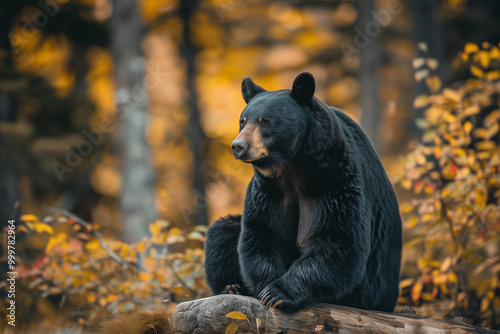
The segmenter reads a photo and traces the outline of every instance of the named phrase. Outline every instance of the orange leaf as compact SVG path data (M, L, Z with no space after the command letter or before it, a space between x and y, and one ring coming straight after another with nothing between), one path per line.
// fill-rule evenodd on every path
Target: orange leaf
M417 302L419 301L423 287L422 283L418 282L416 282L413 286L411 294L411 300L416 303Z

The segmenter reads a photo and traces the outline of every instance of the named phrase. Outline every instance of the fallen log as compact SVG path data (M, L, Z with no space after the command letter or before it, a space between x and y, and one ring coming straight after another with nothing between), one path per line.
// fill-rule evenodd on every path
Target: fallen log
M460 322L434 319L413 314L402 314L371 311L327 304L317 304L294 314L286 314L274 309L270 309L254 298L227 294L185 302L178 305L172 317L172 333L186 334L219 333L225 333L230 325L229 332L235 333L287 333L292 334L299 333L303 334L314 333L461 333L480 333L491 334L500 332L477 327ZM229 312L240 312L231 314ZM228 314L234 318L227 317Z

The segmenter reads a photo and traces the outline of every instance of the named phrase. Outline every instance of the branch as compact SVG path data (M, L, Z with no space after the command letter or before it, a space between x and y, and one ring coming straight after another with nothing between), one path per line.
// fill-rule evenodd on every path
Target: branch
M327 304L318 304L293 314L285 314L278 310L269 309L256 298L227 294L180 303L177 307L172 317L172 333L224 333L228 325L233 322L238 325L238 333L273 333L277 332L288 333L391 333L476 333L492 334L498 332L454 321L441 320L410 314L402 314L371 311ZM233 311L238 311L244 314L248 320L238 320L227 318L226 314ZM262 323L257 330L257 317Z
M96 236L100 243L103 249L108 253L110 257L116 261L121 265L126 268L128 268L130 264L119 257L115 252L110 249L102 237L99 231L98 231L93 228L91 228L92 233ZM43 205L43 208L48 211L54 213L58 213L73 219L84 228L87 228L88 226L92 227L90 223L89 223L77 216L68 211L61 209L51 207Z

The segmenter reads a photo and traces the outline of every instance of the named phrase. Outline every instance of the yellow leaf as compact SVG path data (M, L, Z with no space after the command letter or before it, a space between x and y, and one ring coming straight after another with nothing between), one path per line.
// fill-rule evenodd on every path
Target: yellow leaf
M408 298L404 297L399 297L397 301L398 304L401 305L407 305L409 302Z
M483 141L476 143L476 148L479 150L485 151L490 150L494 150L496 147L496 143L493 141Z
M485 72L484 78L489 81L494 81L500 78L500 71L498 70L493 70L495 71L490 71L486 73Z
M412 211L414 207L412 205L408 204L406 204L401 211L403 212L401 213L408 213Z
M426 222L431 220L431 219L435 218L435 215L432 213L428 213L423 215L421 220L423 221L421 222Z
M428 105L429 105L430 101L429 96L424 94L425 95L420 95L417 97L415 99L413 104L414 108L422 108Z
M170 235L182 235L182 231L178 228L174 228L176 227L172 228L168 231L169 236Z
M435 93L439 91L441 87L441 81L439 77L435 75L432 76L428 77L427 76L426 81L427 85L432 93Z
M447 275L443 274L435 276L433 276L432 281L435 285L445 284L446 282Z
M246 320L247 318L244 314L238 311L234 311L227 314L226 313L226 317L234 319Z
M227 327L225 331L225 334L233 334L237 331L238 327L239 326L235 323L230 323Z
M432 301L434 300L434 296L431 293L425 292L421 294L421 298L425 301Z
M139 279L144 282L149 282L154 276L153 274L144 272L140 271L142 272L139 272Z
M461 96L457 91L447 88L446 87L443 91L443 96L453 101L458 102L460 101L461 97Z
M426 60L427 66L433 70L435 70L438 66L438 61L435 59L433 58L429 58Z
M457 282L458 280L458 279L455 273L451 272L448 275L448 282L453 284Z
M485 117L483 122L486 127L488 127L497 122L497 119L500 118L500 112L498 109L491 112Z
M20 220L25 221L35 221L35 222L39 220L35 215L27 214L26 215L22 215L20 218Z
M413 302L418 302L418 301L420 298L421 293L423 286L421 282L416 282L413 287L412 290L411 294L411 298Z
M477 77L483 77L484 73L480 68L474 65L471 65L470 70L473 75Z
M403 179L402 181L401 179L401 185L403 188L408 190L411 189L412 185L412 184L411 180L407 179Z
M417 154L415 158L416 162L420 165L425 165L427 161L426 157L422 154Z
M41 233L46 232L49 234L53 234L53 228L45 223L36 222L32 224L36 232Z
M417 69L424 65L425 61L425 59L423 58L414 58L412 62L412 65L414 69Z
M99 241L97 240L93 240L86 243L85 248L89 251L95 251L101 248L101 245Z
M496 59L500 58L500 52L499 48L495 47L492 47L490 51L490 58L492 59Z
M450 267L452 263L452 259L451 257L447 257L442 263L440 268L441 272L446 272Z
M489 308L490 302L487 298L483 297L481 301L480 310L482 312L486 311Z
M256 318L256 322L257 328L260 327L261 323L261 322L260 318Z
M94 303L96 300L96 296L93 292L89 292L87 295L87 299L89 303Z
M499 130L499 126L498 123L494 123L488 128L486 137L489 138L490 138L496 134L497 134Z
M442 207L442 205L441 201L438 200L434 202L434 206L437 212L441 211ZM434 189L433 190L434 192Z
M149 227L150 231L152 235L157 235L161 233L164 228L168 227L168 222L167 222L163 220L156 220L155 222L150 224Z
M489 66L490 62L489 52L487 51L482 50L477 54L479 59L479 61L481 65L483 68L487 68Z
M469 116L474 115L479 113L480 111L479 107L477 105L473 105L468 107L464 110L464 112L463 116Z
M416 226L419 222L419 220L418 216L414 215L412 215L408 220L408 228L412 228Z
M473 43L467 43L464 48L464 52L467 53L473 53L478 51L479 49L478 45L477 45Z
M486 138L487 136L488 131L486 129L482 128L475 129L473 133L476 138Z
M414 280L410 278L409 279L405 279L401 281L400 280L399 287L401 289L403 289L412 285Z
M469 134L473 128L473 124L469 121L466 121L463 126L464 130L467 134Z

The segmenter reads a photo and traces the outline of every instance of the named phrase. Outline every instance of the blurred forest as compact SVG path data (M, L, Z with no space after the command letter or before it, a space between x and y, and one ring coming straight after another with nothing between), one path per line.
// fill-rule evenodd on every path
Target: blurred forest
M419 308L419 314L445 318L463 315L468 323L500 329L500 151L499 147L500 101L500 2L493 0L347 0L341 1L183 0L4 0L0 6L0 220L4 231L2 241L2 273L8 272L7 239L8 219L16 219L17 326L19 332L63 326L75 333L111 313L151 307L167 299L173 303L210 294L203 279L203 244L206 227L220 215L241 212L245 191L253 172L251 166L235 161L229 146L238 133L238 118L245 105L240 92L241 80L247 75L267 90L290 88L295 75L306 70L316 77L316 96L327 104L342 109L360 123L372 141L396 187L406 232L400 304ZM2 312L7 312L7 284L1 279ZM7 331L6 316L2 316L2 329Z

